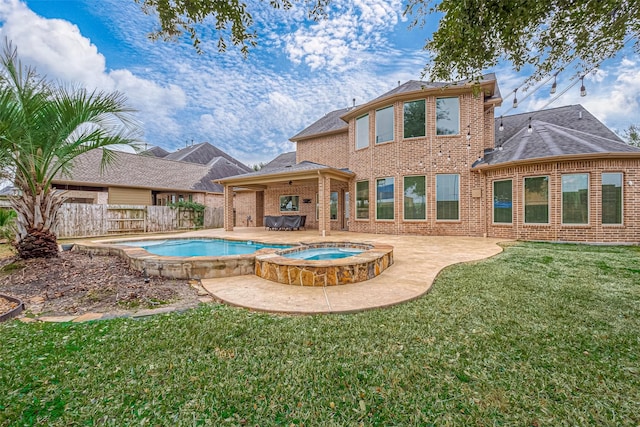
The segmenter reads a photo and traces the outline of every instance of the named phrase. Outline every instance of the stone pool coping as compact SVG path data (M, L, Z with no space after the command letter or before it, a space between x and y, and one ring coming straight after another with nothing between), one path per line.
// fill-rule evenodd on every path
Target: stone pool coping
M309 242L297 247L278 250L268 253L257 253L255 259L255 272L256 276L275 282L289 285L304 286L330 286L350 284L373 279L393 264L393 246L384 244L369 244L354 242ZM317 249L319 248L334 248L359 249L364 252L343 258L327 260L307 260L282 256L309 249Z
M249 275L267 276L277 278L285 271L290 278L289 269L293 270L296 265L301 266L302 278L298 280L276 281L280 283L301 284L320 286L353 283L376 277L393 263L393 247L389 245L348 242L315 242L271 243L253 239L206 237L195 236L187 237L162 237L136 238L112 240L101 240L76 243L71 250L94 255L102 255L117 256L127 261L130 268L151 276L158 276L177 279L200 279L222 278ZM172 240L177 238L187 240L204 240L251 241L255 243L269 245L290 245L292 248L264 248L250 254L221 256L217 257L207 256L192 256L184 257L155 255L140 247L121 245L127 242ZM319 247L323 245L327 246L348 245L366 249L362 253L351 257L327 261L314 261L285 258L277 253ZM273 275L269 273L275 269L280 272Z
M190 256L186 257L157 255L149 252L140 247L122 245L121 243L130 242L179 239L184 240L209 240L247 241L243 239L237 239L210 237L174 237L168 238L165 236L153 238L138 238L115 240L84 242L76 243L71 250L94 255L102 255L117 256L128 261L129 268L145 273L151 276L157 276L178 279L201 279L229 277L254 274L255 268L255 255L264 251L269 252L281 249L268 248L262 249L250 254L220 256L216 257L210 256ZM270 244L253 240L252 242L262 244Z

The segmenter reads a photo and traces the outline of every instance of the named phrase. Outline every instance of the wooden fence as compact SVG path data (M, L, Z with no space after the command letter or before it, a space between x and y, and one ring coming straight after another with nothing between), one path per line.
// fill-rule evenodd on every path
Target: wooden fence
M193 211L163 206L138 206L64 203L58 213L57 232L58 238L83 237L130 233L159 232L164 232L186 230L198 228L197 221ZM218 228L223 227L223 208L212 208L206 207L204 213L202 228Z

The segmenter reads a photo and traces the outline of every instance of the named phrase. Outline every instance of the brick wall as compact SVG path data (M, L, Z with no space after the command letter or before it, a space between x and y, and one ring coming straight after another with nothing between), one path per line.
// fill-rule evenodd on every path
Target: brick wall
M637 202L640 198L640 160L603 159L599 160L555 162L506 168L488 171L486 175L487 207L486 209L488 236L524 240L615 243L623 242L634 243L640 242L640 207ZM588 192L589 208L588 224L582 225L562 224L562 174L587 173L589 178ZM549 176L549 224L524 224L524 177ZM601 181L602 173L621 172L623 176L623 225L602 225ZM493 181L512 178L513 224L493 224Z
M350 230L360 232L399 234L456 235L482 235L483 231L481 225L482 199L471 197L472 190L481 188L482 184L479 174L470 170L472 164L487 146L491 146L493 140L487 140L488 131L486 121L493 121L492 109L485 114L483 99L469 93L460 95L460 134L451 136L436 136L436 96L423 97L426 101L426 136L407 139L403 139L403 101L394 102L394 141L378 144L374 144L375 126L375 110L369 111L370 142L369 147L355 150L355 118L349 122L349 169L357 175L352 188L352 201ZM459 174L459 207L460 215L457 221L436 220L436 178L437 174ZM426 220L404 220L403 208L404 194L404 176L424 175L426 179ZM395 183L394 220L375 220L376 179L392 177ZM370 219L366 220L355 219L355 181L369 180ZM467 140L467 131L472 137Z
M254 226L259 227L263 226L263 216L262 211L264 207L260 205L263 203L263 192L246 191L237 191L234 197L234 205L236 222L236 226L246 227L247 226ZM249 216L252 218L248 221Z
M301 141L296 142L296 162L308 161L326 165L336 168L345 168L349 166L348 157L348 133L346 130L338 134Z

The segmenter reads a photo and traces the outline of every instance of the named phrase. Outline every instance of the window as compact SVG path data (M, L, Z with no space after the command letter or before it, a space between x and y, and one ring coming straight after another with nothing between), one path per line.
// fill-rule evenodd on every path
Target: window
M549 223L549 176L543 176L541 177L530 177L524 178L524 222L532 224L538 223L543 224Z
M436 176L436 195L437 211L436 220L459 220L459 174L440 174Z
M337 220L338 218L338 192L331 192L330 195L330 219L333 220Z
M376 116L375 120L376 124L376 143L382 143L392 141L394 140L394 110L393 105L376 111Z
M568 174L562 175L562 224L588 224L589 220L588 205L588 196L589 176L585 173L580 174Z
M409 176L404 178L404 220L426 220L426 193L425 176Z
M426 116L425 99L404 103L404 138L422 137L426 135L425 126Z
M458 135L460 130L459 117L459 97L454 97L450 98L436 98L436 135Z
M356 183L356 219L369 219L369 181L360 181Z
M493 186L493 223L512 223L512 180L504 180L502 181L494 181Z
M296 196L290 195L286 195L284 196L280 196L280 212L299 212L299 196L295 195Z
M357 119L356 120L356 149L365 148L369 146L369 118L368 114Z
M622 188L623 184L623 173L602 173L602 198L601 202L602 210L602 224L622 224L623 198L623 192Z
M376 180L376 219L381 220L394 220L394 178L383 178Z

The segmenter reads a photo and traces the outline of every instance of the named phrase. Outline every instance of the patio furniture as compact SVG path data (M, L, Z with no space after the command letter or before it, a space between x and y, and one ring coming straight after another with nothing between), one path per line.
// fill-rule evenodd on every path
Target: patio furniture
M264 225L266 229L273 230L299 230L305 227L306 219L306 215L295 215L273 216L268 215L264 217Z

